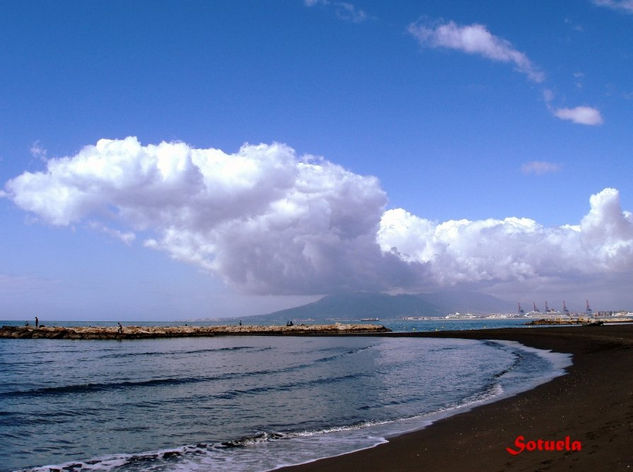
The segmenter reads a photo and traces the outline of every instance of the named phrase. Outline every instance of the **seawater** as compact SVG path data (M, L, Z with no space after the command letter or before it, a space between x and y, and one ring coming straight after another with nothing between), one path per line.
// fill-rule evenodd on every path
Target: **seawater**
M568 355L549 353L508 342L444 339L359 337L218 337L120 341L22 340L0 339L0 470L143 471L263 471L374 446L397 434L422 427L443 416L529 388L563 373L569 362Z

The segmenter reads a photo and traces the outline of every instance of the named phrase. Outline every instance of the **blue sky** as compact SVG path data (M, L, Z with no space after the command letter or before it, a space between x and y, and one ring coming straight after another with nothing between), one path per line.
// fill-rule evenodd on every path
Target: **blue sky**
M312 300L319 295L343 290L428 291L450 287L476 288L512 300L568 299L569 306L580 309L589 296L596 308L632 307L633 238L632 138L633 109L633 5L628 1L531 2L270 0L204 2L2 1L0 25L0 189L0 318L28 318L37 311L42 319L174 319L260 313Z

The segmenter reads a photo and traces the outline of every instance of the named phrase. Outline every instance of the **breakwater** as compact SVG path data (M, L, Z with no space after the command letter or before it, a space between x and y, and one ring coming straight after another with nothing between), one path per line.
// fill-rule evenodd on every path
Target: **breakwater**
M322 336L384 333L392 331L382 325L366 324L347 324L338 323L334 324L309 325L301 324L289 326L263 326L255 325L233 326L156 326L92 327L71 327L43 326L36 328L32 326L1 326L0 331L0 338L84 339L90 340L101 339L137 339L160 338L189 337L230 336Z

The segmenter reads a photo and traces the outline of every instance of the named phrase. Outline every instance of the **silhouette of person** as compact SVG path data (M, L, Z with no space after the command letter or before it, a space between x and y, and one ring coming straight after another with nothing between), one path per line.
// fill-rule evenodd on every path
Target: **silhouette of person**
M117 322L118 326L118 334L122 334L123 330L123 328L120 322Z
M36 315L35 317L35 327L38 328L39 326L39 319Z

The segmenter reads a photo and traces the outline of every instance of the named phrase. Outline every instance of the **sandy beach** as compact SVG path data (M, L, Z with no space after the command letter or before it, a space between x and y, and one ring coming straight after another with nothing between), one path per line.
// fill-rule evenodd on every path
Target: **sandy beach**
M629 325L589 327L524 328L420 333L412 335L426 337L453 337L473 339L497 339L517 341L528 346L573 354L573 363L567 374L529 391L441 420L422 430L390 439L388 443L370 449L280 470L298 472L321 471L548 471L633 471L633 328ZM506 452L507 446L516 450L515 439L523 435L525 444L531 440L581 441L581 451L561 450L525 450L516 456Z

